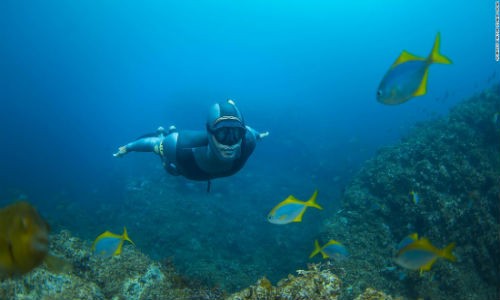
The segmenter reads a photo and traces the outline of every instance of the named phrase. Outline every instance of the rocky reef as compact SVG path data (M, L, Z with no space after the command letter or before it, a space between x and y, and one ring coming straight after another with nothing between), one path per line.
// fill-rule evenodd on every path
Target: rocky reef
M253 300L264 299L287 300L325 299L332 300L341 299L341 290L342 283L338 276L332 273L334 269L330 263L326 262L327 263L309 264L307 270L297 270L296 276L290 274L288 277L279 281L276 286L272 286L269 280L265 277L259 279L257 283L243 290L228 297L227 300ZM362 293L357 296L354 300L398 300L402 298L394 298L382 292L369 287Z
M57 274L49 272L45 266L38 267L30 273L22 277L7 279L0 283L0 299L21 299L28 300L49 299L53 300L62 299L90 299L94 300L105 299L221 299L223 295L221 291L200 286L186 281L167 263L155 262L130 245L125 246L122 255L109 258L93 255L90 250L90 243L71 236L68 231L63 231L52 236L51 253L72 264L73 268L71 272Z
M290 275L286 278L279 281L276 286L272 286L271 282L267 278L263 277L254 285L247 288L240 292L234 294L227 298L229 300L264 299L285 299L289 300L322 299L338 299L340 292L341 282L339 278L331 272L331 269L322 264L310 264L308 270L297 270L297 276Z
M307 270L298 270L296 276L290 275L273 286L269 280L264 277L259 280L257 284L232 295L226 295L224 291L213 287L202 286L195 282L191 282L177 273L169 262L155 262L131 245L126 245L121 255L109 258L93 255L90 250L90 243L74 237L66 230L52 236L51 253L71 264L73 268L67 272L55 273L49 272L44 264L23 277L6 279L0 282L0 299L18 299L29 300L48 299L52 300L81 299L97 300L102 299L180 299L202 300L207 299L226 299L230 300L249 299L338 299L341 292L341 280L332 272L333 268L327 263L313 264L309 265ZM368 289L357 299L394 299L389 296L372 289Z
M322 234L327 238L341 239L354 255L340 266L345 269L344 285L355 294L370 286L412 299L499 299L500 261L499 219L500 215L500 129L498 115L500 108L500 86L497 85L455 106L447 117L419 125L398 144L382 149L362 169L345 190L341 210L325 224ZM458 245L454 251L459 260L454 263L438 261L429 272L422 273L405 270L394 264L393 260L398 243L406 236L414 232L426 237L440 249L453 241ZM418 202L410 196L410 190L418 193Z

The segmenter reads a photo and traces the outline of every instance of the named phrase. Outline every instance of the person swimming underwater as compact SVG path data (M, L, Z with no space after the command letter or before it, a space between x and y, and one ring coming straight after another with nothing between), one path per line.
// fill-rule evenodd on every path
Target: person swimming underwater
M217 178L230 176L238 172L244 165L256 147L256 141L268 136L269 132L259 132L245 124L243 117L233 100L229 99L225 102L216 103L210 108L206 124L206 131L177 130L175 126L171 126L166 132L163 127L159 127L156 133L143 135L134 141L120 147L112 156L121 157L130 152L153 152L159 155L166 172L176 176L183 176L188 179L199 181L208 181L208 192L210 188L210 180Z

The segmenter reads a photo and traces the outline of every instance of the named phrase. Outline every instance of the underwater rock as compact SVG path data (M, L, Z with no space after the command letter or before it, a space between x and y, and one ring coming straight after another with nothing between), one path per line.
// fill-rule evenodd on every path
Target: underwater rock
M342 266L346 272L341 278L345 286L351 287L354 295L359 294L369 286L411 299L499 299L498 283L500 279L500 227L498 213L500 206L500 129L491 118L500 110L500 85L497 85L456 105L446 117L420 124L397 144L380 150L362 169L346 188L343 197L342 210L324 224L321 235L326 239L333 238L344 241L352 254L352 258ZM399 240L414 232L428 238L441 248L454 241L457 246L454 252L458 259L455 263L438 261L429 272L421 274L394 266L393 260ZM410 190L419 194L419 201L413 201L409 196Z
M309 299L338 299L341 295L341 281L338 276L333 273L332 265L327 263L310 264L307 270L297 270L297 276L291 275L281 280L274 286L264 276L256 284L228 297L222 290L201 285L197 282L190 282L175 271L170 263L161 264L152 260L130 244L125 247L121 255L108 258L96 255L92 255L90 241L84 241L71 235L67 230L51 236L52 243L51 250L58 256L72 263L73 267L71 273L55 274L48 271L45 264L26 275L7 279L0 282L0 299L25 300L49 299L53 300L80 299L98 300L113 299L225 299L288 299L292 300ZM384 295L373 290L372 295ZM371 299L393 299L388 296L385 298L368 298Z
M227 300L266 299L288 299L292 300L309 299L338 299L340 294L341 282L339 278L331 272L328 268L324 268L322 264L310 264L308 270L297 270L297 276L291 275L286 278L279 281L276 286L272 286L268 279L262 277L256 284L245 289L228 297Z
M355 300L393 300L402 299L400 298L394 298L382 292L375 290L371 288L367 288L362 294L355 298Z
M69 299L96 300L105 299L101 290L95 283L87 281L77 276L69 274L55 274L51 273L44 268L38 268L30 273L21 277L9 279L0 282L0 299L34 299L51 299L58 300Z
M59 256L72 263L73 268L70 274L55 274L48 271L45 264L26 275L7 279L0 282L0 299L21 299L26 300L49 299L53 300L80 299L86 300L125 299L244 299L339 299L341 291L341 281L334 273L329 263L310 264L307 270L298 270L296 276L292 275L280 280L275 287L264 276L256 284L228 297L219 289L202 286L195 282L189 282L175 271L170 264L161 264L140 253L137 248L127 244L120 256L106 258L91 254L90 241L84 241L73 236L66 230L52 236L51 250ZM385 295L385 294L371 290L370 295ZM363 299L393 299L388 296L385 298L360 298Z
M213 290L203 286L179 284L179 274L170 266L163 265L150 259L133 246L127 244L121 255L109 258L105 258L91 253L90 241L84 241L72 236L67 230L51 236L51 252L74 265L70 274L55 274L48 271L45 264L26 275L0 281L0 299L49 299L53 300L62 299L160 299L197 299L201 295L213 295Z

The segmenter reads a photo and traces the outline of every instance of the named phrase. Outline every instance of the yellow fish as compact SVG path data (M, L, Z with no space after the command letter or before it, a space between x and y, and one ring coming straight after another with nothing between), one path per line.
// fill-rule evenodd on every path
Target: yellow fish
M271 223L280 225L287 224L293 222L302 222L302 217L308 207L313 207L319 209L324 209L316 203L316 199L318 192L316 189L311 198L307 202L301 201L297 199L292 195L289 196L284 200L274 207L268 215L268 221Z
M438 258L443 258L452 261L456 261L456 257L451 253L455 246L455 243L451 243L443 249L439 249L432 245L428 239L424 237L418 239L418 235L415 233L410 235L401 241L398 247L399 251L395 259L395 262L402 267L412 270L429 271L432 267L432 266Z
M49 234L50 228L48 224L28 202L20 201L0 209L0 278L4 278L27 273L39 266L42 262L46 262L51 271L55 270L60 271L68 271L72 268L65 261L53 256L48 253Z
M94 242L92 246L92 251L100 255L107 257L115 256L121 254L123 244L125 240L135 245L133 241L129 237L126 229L124 226L124 231L122 235L118 235L107 231L98 236Z
M319 240L315 240L315 248L311 254L310 254L309 258L311 258L320 253L322 254L323 259L331 258L339 260L346 258L349 254L346 248L340 242L333 240L331 240L321 247L318 241Z
M435 40L434 45L431 52L427 58L415 56L404 50L387 72L381 82L377 92L377 101L385 104L392 105L400 104L405 102L416 96L426 95L429 66L434 63L451 64L451 60L445 56L439 53L440 41L440 33L438 33Z

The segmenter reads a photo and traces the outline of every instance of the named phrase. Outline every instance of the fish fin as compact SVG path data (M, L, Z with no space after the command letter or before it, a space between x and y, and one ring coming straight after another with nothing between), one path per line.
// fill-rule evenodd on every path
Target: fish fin
M426 264L422 266L419 270L420 270L420 274L422 275L422 273L426 271L430 271L434 263L436 262L437 258L436 256L435 258L430 261Z
M410 234L409 237L414 241L418 240L418 233L412 233L414 234Z
M427 67L424 73L424 75L420 84L419 88L414 92L413 96L421 96L426 94L427 84L428 75L429 71L429 68Z
M326 245L325 243L325 247L330 245L334 245L337 244L341 245L341 243L337 241L332 239L333 240L330 240Z
M423 247L427 250L435 249L435 248L426 237L422 237L415 243Z
M115 251L112 255L115 256L120 255L122 253L122 249L124 242L124 240L121 240L118 246Z
M443 249L442 248L440 256L453 262L457 261L456 260L456 257L452 254L452 250L455 248L456 244L454 243L455 242L451 243Z
M121 237L120 236L121 240L117 248L113 254L113 256L120 255L122 252L123 245L125 240L130 242L131 243L135 246L135 244L128 236L128 235L125 225L124 227L124 231Z
M288 204L298 204L307 206L308 204L307 202L303 201L302 201L298 199L292 195L289 195L287 198L280 203L278 204L276 208L278 208L284 206Z
M425 58L420 57L412 54L408 52L405 50L403 50L403 51L393 64L392 64L391 68L392 68L400 64L410 61L425 61Z
M315 191L311 197L306 203L306 206L311 207L313 207L322 210L323 208L316 203L317 193L318 195L318 190L315 190Z
M44 262L50 272L59 274L62 273L69 273L73 271L73 267L70 262L66 261L66 260L48 253L44 259Z
M322 257L324 259L326 259L330 257L323 251L321 251Z
M291 221L295 222L301 222L302 220L302 218L307 208L307 206L304 206L304 207L301 212L296 216L298 217L294 217L296 218Z
M311 254L310 254L309 258L311 258L315 256L316 255L321 252L321 248L319 244L318 240L315 240L315 248Z
M440 43L440 33L438 32L436 36L434 44L431 52L428 59L430 63L453 64L451 60L445 56L439 53Z
M122 237L123 235L123 239L131 243L135 246L135 243L129 238L125 225L124 227L124 231Z
M281 207L287 204L293 203L296 204L302 204L306 203L296 198L292 195L289 195L287 198L277 205L277 207Z

